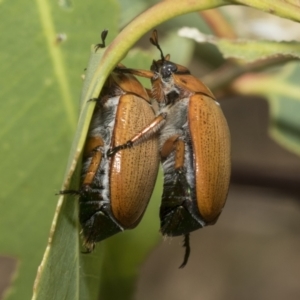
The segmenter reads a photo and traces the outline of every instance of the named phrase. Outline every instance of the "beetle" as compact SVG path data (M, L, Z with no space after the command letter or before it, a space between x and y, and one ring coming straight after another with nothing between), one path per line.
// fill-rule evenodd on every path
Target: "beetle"
M75 194L79 196L79 216L84 242L87 252L91 252L94 248L96 243L126 229L131 229L137 226L145 211L152 193L156 179L159 165L158 146L157 136L153 136L133 149L125 149L112 156L106 154L118 144L122 144L152 120L155 116L149 97L145 89L133 75L113 71L108 77L98 98L94 99L96 103L89 128L83 153L80 189L76 191L72 190L61 191L60 194ZM108 32L102 32L102 44L95 45L96 52L99 47L105 47L105 38ZM124 67L119 63L119 68Z
M158 41L157 31L154 29L150 42L160 50L161 60L153 61L150 71L133 69L119 68L118 72L129 73L151 79L152 88L151 92L152 96L159 104L159 113L151 123L125 143L111 150L110 154L116 154L119 150L132 147L142 139L149 137L159 131L159 149L164 175L164 183L162 199L160 210L160 230L163 235L170 236L184 236L185 256L181 268L185 266L190 254L189 233L205 226L215 224L225 204L228 192L230 177L230 135L227 123L219 104L210 90L185 67L170 61L170 55L164 56Z

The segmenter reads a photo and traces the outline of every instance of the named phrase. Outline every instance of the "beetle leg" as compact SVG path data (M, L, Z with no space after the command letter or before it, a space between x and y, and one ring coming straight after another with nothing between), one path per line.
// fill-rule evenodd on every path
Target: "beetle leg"
M85 242L84 245L85 249L86 247L85 251L81 251L82 254L88 254L92 253L95 248L96 243L94 242L90 242L92 243Z
M170 153L174 151L175 150L177 141L180 135L178 134L176 135L171 136L173 137L168 138L166 142L163 145L160 151L160 155L162 159L164 159L168 157Z
M178 170L183 169L184 165L184 161L185 157L184 158L185 148L185 142L182 140L177 138L176 145L175 152L176 150L175 157L175 171L180 171Z
M91 155L91 160L87 169L86 172L85 176L82 182L82 187L91 185L101 162L103 156L103 152L102 148L104 144L103 140L99 137L98 136L88 137L86 144L83 155L86 157L90 157Z
M90 163L85 176L83 180L82 185L84 186L92 184L94 178L102 159L103 155L102 151L100 146L93 150L93 155L92 155Z
M78 190L67 190L59 191L59 195L71 194L76 195L80 195L85 191L86 187L90 186L92 183L94 178L102 159L103 155L102 151L100 150L103 149L99 146L93 150L93 154L88 168L86 172L85 176L82 182L82 187Z
M64 190L60 191L56 194L54 195L68 195L66 194L75 195L79 195L81 194L79 190Z
M188 261L190 254L190 250L191 250L190 248L189 233L184 235L184 241L183 246L185 249L185 253L183 262L180 266L179 268L184 268Z
M125 143L121 145L113 147L112 149L108 150L107 155L107 156L111 156L115 155L118 151L132 147L137 144L142 142L153 136L156 132L158 132L165 123L165 122L167 115L166 113L161 113L148 125L142 130L138 133L132 138Z
M130 74L135 75L141 77L148 78L150 79L154 77L154 73L153 72L148 70L132 69L124 67L123 66L119 64L115 69L116 72L118 72Z
M185 148L185 143L183 140L179 139L176 142L175 164L175 172L177 172L180 174L184 167L184 162L185 156L184 158ZM187 264L190 254L191 248L190 250L189 233L188 233L184 235L184 239L183 246L185 249L184 259L182 263L179 268L183 268Z
M103 140L99 137L95 136L93 137L89 137L86 142L83 155L85 157L91 157L91 160L88 167L84 178L82 182L82 187L78 190L67 190L59 191L59 195L71 194L74 195L81 195L86 190L87 186L91 185L100 164L103 156L103 152L102 147L104 145Z
M152 90L147 88L145 88L147 93L149 97L150 98L154 98L153 95Z
M174 159L175 161L174 165L175 173L175 179L172 187L184 187L189 184L186 181L186 175L184 175L185 169L184 171L185 155L185 149L186 145L184 140L179 139L179 135L174 135L167 140L164 144L161 150L161 156L164 160L171 152L175 151L175 155ZM185 248L185 252L183 261L179 268L183 268L187 263L190 255L190 250L189 233L184 235L184 240L183 247ZM175 194L178 190L174 188Z
M185 156L184 158L185 150L185 142L181 139L179 139L180 135L176 134L168 139L164 144L161 149L160 154L161 158L164 159L168 157L170 153L174 151L175 149L175 162L174 169L175 167L175 172L179 172L180 170L184 168L184 162Z
M86 144L84 149L83 156L86 157L92 156L94 155L94 151L98 149L97 148L103 147L104 145L104 143L101 137L97 136L87 137Z

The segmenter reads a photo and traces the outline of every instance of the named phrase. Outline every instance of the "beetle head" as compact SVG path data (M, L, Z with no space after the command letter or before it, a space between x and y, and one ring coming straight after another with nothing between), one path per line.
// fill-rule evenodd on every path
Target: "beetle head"
M171 77L172 74L177 72L177 66L175 63L168 61L164 59L165 60L161 60L155 61L154 59L151 67L151 71L155 72L160 74L162 78L166 80Z
M168 81L168 80L172 75L173 74L190 74L189 70L185 67L174 63L170 61L170 55L168 54L164 57L163 52L158 42L158 37L157 30L154 30L150 39L150 42L159 50L161 55L161 59L156 61L154 59L150 70L156 73L159 73L164 80Z

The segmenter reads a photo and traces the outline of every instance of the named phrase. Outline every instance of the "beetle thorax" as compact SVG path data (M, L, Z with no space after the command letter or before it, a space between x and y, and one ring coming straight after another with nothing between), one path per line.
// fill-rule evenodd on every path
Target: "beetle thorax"
M161 82L162 88L164 92L165 96L166 95L174 91L177 92L178 92L178 91L174 83L174 80L172 75L169 77L165 78L161 77Z
M173 136L178 135L183 138L184 138L187 133L185 125L187 122L187 115L188 103L189 99L185 98L171 106L168 106L161 108L160 112L165 112L167 113L167 117L165 125L161 131L160 134L159 138L160 148L161 149L163 145L167 140L168 139Z
M173 104L177 99L180 92L176 85L174 84L174 80L172 74L170 77L164 78L158 73L156 73L156 77L155 75L153 82L152 80L152 94L154 99L159 102L161 107L165 107L166 105Z
M171 104L172 104L178 100L178 97L180 93L180 91L176 85L174 81L174 79L172 75L171 76L167 78L162 78L162 76L160 81L161 85L161 90L163 91L165 102L166 105Z

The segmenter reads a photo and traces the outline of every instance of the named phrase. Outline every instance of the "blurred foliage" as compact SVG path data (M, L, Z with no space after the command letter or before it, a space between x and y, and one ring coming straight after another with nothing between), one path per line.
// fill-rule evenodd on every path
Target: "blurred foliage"
M185 28L180 29L179 34L181 36L193 39L199 43L210 43L216 46L221 52L225 59L233 58L242 60L246 62L252 62L260 59L265 59L276 56L287 56L291 57L300 58L300 42L292 41L284 41L280 42L268 40L233 39L235 40L230 39L218 38L211 35L204 34L195 28L183 27Z
M298 79L300 75L300 66L299 62L292 62L281 68L275 68L269 72L245 75L236 80L234 84L234 89L241 94L255 94L264 96L268 101L270 108L269 132L271 137L283 147L296 154L300 155L300 120L299 116L300 108L300 88L298 83Z
M29 6L21 0L12 2L2 1L0 14L2 22L1 49L1 61L0 68L2 84L1 95L1 156L2 186L0 194L1 219L0 254L15 258L19 263L13 278L13 284L6 293L6 299L30 299L34 280L39 265L46 250L34 299L97 299L100 294L102 299L130 299L133 292L135 279L138 273L138 267L158 240L158 210L161 191L161 175L145 217L137 229L117 235L98 245L95 252L90 255L82 255L78 233L76 200L72 197L60 202L56 210L56 223L52 224L51 241L46 249L47 239L57 200L54 195L61 188L68 155L75 131L79 112L80 91L82 87L81 76L87 66L91 45L99 42L99 33L105 28L109 29L108 44L114 39L118 31L134 17L159 1L128 0L86 1L66 1L49 2L38 0ZM232 86L235 91L246 94L253 93L264 95L270 103L270 133L283 146L296 153L300 154L299 125L299 63L294 63L267 72L262 75L244 76L237 79ZM174 18L158 26L161 45L165 53L170 53L172 60L184 65L189 65L192 58L203 66L212 66L223 61L220 53L207 46L195 48L194 42L176 35L177 30L183 26L195 26L204 33L215 33L195 12L194 13ZM129 67L148 68L153 58L159 58L159 52L148 43L149 33L139 45L148 50L133 49L123 62ZM257 52L259 41L252 48L232 41L228 45L244 55L256 53L255 60L265 55ZM84 140L84 129L89 125L83 118L77 129L76 141ZM70 165L79 159L75 142L65 178L70 174ZM278 49L274 50L274 43L270 41L271 49L280 54L284 44L289 54L293 51L293 45L278 43ZM83 105L86 115L91 114L93 105L87 106ZM72 183L76 187L76 176Z

